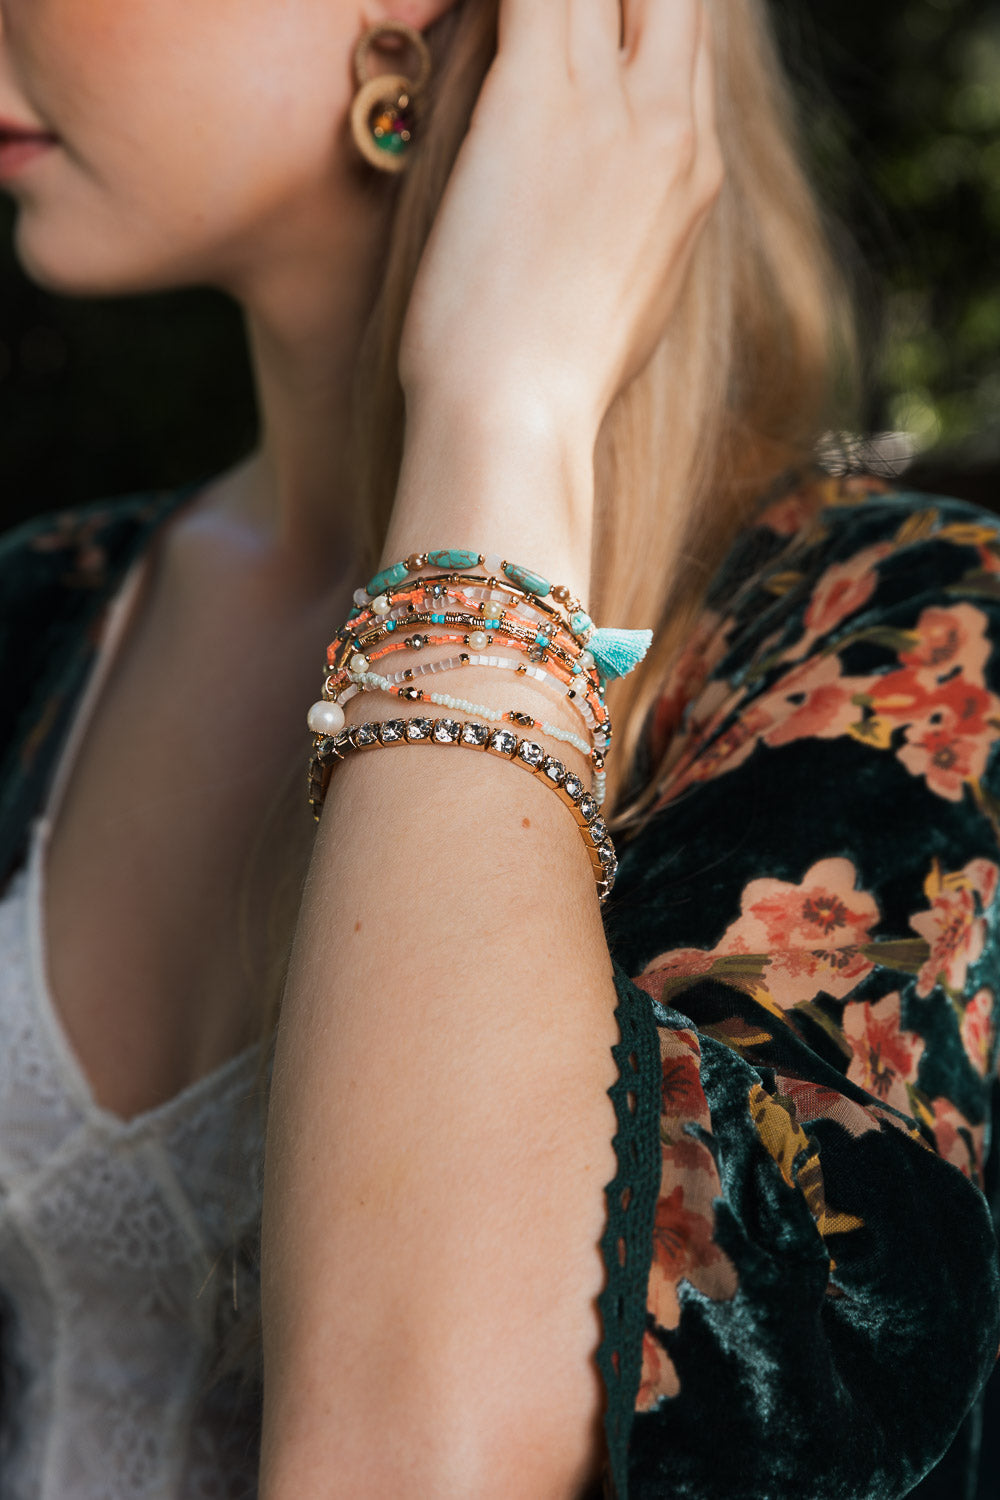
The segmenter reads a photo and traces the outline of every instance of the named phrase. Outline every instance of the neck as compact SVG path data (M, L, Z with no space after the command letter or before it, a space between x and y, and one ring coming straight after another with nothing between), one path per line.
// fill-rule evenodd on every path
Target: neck
M380 238L385 228L385 205L374 197L361 207L341 216L333 231L321 225L298 226L277 254L273 245L234 290L244 309L260 414L260 440L251 458L221 481L215 498L232 516L252 526L284 559L321 584L355 570L368 532L358 509L358 439L352 423L352 401L359 350L381 278Z

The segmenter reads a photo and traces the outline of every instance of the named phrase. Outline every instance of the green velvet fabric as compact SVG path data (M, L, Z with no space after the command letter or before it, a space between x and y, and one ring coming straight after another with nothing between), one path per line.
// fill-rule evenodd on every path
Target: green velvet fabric
M983 1389L997 1354L1000 1298L996 1234L981 1186L997 1052L1000 678L1000 522L969 505L917 495L883 493L877 483L812 480L759 513L717 575L690 652L664 687L642 776L667 751L657 807L647 825L620 849L623 867L605 922L629 1029L651 1020L661 1042L662 1077L649 1076L642 1108L619 1113L620 1155L662 1153L656 1203L631 1198L626 1212L652 1227L646 1261L629 1245L630 1274L612 1268L609 1279L629 1330L629 1298L645 1310L644 1350L627 1444L615 1446L624 1418L612 1407L607 1431L615 1486L632 1500L893 1500L907 1494L963 1500L1000 1493L1000 1469L981 1442ZM620 1224L621 1200L611 1194L609 1243Z
M608 1492L629 1500L986 1500L1000 1493L1000 1387L989 1381L1000 1339L1000 1269L990 1202L997 1173L989 1147L1000 981L1000 522L970 505L812 475L760 508L715 578L699 625L663 687L636 771L637 784L657 776L657 805L644 825L620 840L620 880L604 914L618 997L617 1174L608 1191L600 1366L607 1390ZM20 864L31 817L40 808L111 598L160 525L196 487L41 518L0 541L0 880Z

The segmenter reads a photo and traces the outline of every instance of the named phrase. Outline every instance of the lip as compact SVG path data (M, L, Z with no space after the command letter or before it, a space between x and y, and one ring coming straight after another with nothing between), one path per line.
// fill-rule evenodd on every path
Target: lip
M35 160L58 144L58 138L52 133L0 117L0 180L7 179L17 174Z

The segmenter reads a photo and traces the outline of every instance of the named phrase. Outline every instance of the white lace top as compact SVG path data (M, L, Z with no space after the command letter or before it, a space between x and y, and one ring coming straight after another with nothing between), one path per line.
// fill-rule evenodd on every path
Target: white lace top
M258 1086L259 1054L251 1048L163 1105L126 1121L97 1105L51 1000L46 975L43 886L47 832L79 740L116 644L136 581L133 575L110 618L99 659L62 762L47 814L34 825L29 863L12 881L0 903L0 1348L3 1387L0 1414L0 1494L4 1500L243 1500L256 1494L257 1392L252 1376L222 1358L238 1347L240 1326L256 1319L260 1298L255 1266L263 1132Z

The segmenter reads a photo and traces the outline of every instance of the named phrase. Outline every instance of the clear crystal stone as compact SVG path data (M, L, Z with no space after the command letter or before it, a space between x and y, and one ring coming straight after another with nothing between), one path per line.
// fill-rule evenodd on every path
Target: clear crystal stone
M351 732L351 740L356 748L363 748L374 744L377 737L375 728L369 723L364 723L353 728Z
M578 802L582 796L584 791L584 787L582 782L579 777L571 773L565 777L563 784L564 789L574 802Z
M588 794L580 801L579 805L580 811L588 823L597 816L599 810L599 806L594 798Z
M403 741L405 734L405 724L403 720L390 720L383 723L379 730L379 739L383 745Z
M517 740L514 734L506 730L496 730L490 736L489 745L492 750L509 757L513 756L517 745Z
M606 869L617 864L615 851L610 842L605 842L599 847L598 852L599 857L602 864Z
M546 757L542 766L543 772L548 779L558 786L567 784L566 769L562 762L552 757Z
M545 758L545 753L542 747L535 742L523 741L520 746L517 753L519 758L529 766L536 768L542 764Z
M594 842L599 844L604 842L608 836L608 831L606 825L602 819L598 818L590 824L590 832Z
M458 722L446 719L434 720L432 731L433 738L436 742L444 744L456 743L460 739L461 727Z
M411 743L429 739L431 732L431 721L425 718L415 718L408 721L405 732L406 740Z
M482 746L486 744L490 732L485 725L473 722L464 724L461 737L464 744L476 746Z

